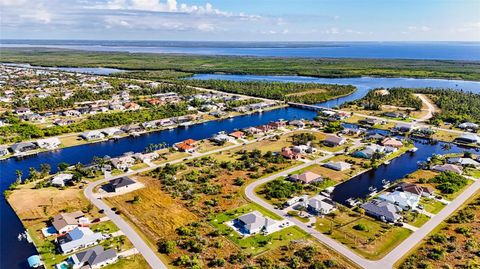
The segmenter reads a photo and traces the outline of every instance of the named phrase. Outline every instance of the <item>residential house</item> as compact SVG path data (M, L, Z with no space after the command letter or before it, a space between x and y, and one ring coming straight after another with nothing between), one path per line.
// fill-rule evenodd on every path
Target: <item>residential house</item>
M464 122L466 123L463 123L457 126L460 128L466 130L478 130L480 128L478 124L473 123L469 122Z
M303 154L308 153L316 153L317 151L318 150L310 145L297 145L299 146L295 146L291 149L295 152Z
M310 171L305 172L300 174L291 175L289 178L289 180L296 182L300 182L304 184L308 184L316 182L320 182L324 179L323 178L322 176L317 174Z
M370 145L368 145L362 150L357 151L353 153L353 156L356 157L360 158L369 159L373 158L373 157L375 153L382 154L382 155L386 153L386 148L382 146L374 144ZM389 148L393 150L395 148Z
M408 117L408 116L402 113L396 112L388 112L384 113L384 116L392 118L400 118L404 119Z
M16 114L20 116L29 115L27 114L32 114L33 112L28 108L20 107L22 108L16 108L15 110L15 114Z
M231 133L228 135L236 139L240 139L244 137L245 135L245 133L240 131L236 131Z
M23 153L32 150L37 149L38 147L37 145L31 142L18 142L20 143L16 143L10 146L11 151L14 153L18 154L19 153Z
M81 134L81 135L79 136L88 141L99 139L102 139L106 136L100 131L94 130L92 131L88 131Z
M71 256L70 259L72 262L72 269L88 268L95 269L103 267L109 264L115 263L118 259L117 253L116 253L115 249L109 249L105 250L102 246L96 246L81 252L79 252Z
M128 177L124 176L124 177L117 178L112 180L108 183L108 187L110 191L118 193L127 191L127 190L132 188L132 186L136 184L136 181L133 180Z
M376 119L370 118L364 118L366 119L359 120L359 123L363 125L370 126L370 127L376 125L380 123L380 121Z
M284 121L280 121L282 120L268 123L268 125L275 129L281 128L286 126L286 122Z
M347 143L347 139L345 138L334 135L328 135L322 143L327 146L332 147L334 147L342 145L346 143Z
M69 182L73 180L73 175L71 174L65 174L61 173L54 176L51 181L51 185L54 186L59 187L63 187Z
M123 156L115 158L110 159L110 161L113 167L114 167L117 169L125 171L126 170L133 166L135 162L135 159L130 155L125 155L127 156Z
M136 110L140 109L140 105L136 104L138 103L130 102L128 102L124 104L125 109L130 110Z
M393 191L395 192L389 193L390 192L383 193L378 196L378 199L391 203L398 206L404 210L415 209L418 205L420 201L420 195L415 194L410 192L397 191Z
M327 162L329 163L324 164L325 167L338 171L342 171L350 169L352 165L348 163L340 161L336 162L332 161Z
M426 187L414 184L405 183L401 183L399 186L402 191L412 193L420 196L429 197L433 197L434 193L434 189L430 187Z
M377 133L370 133L372 134L368 134L366 137L367 140L372 140L379 141L384 139L385 137L384 135Z
M80 226L86 224L88 224L88 219L86 218L84 213L80 211L74 211L76 212L66 213L61 213L53 217L52 224L53 228L54 227L58 234L63 234L67 233Z
M63 114L64 116L71 117L79 117L81 116L81 112L77 110L66 110L68 111L64 111Z
M318 195L309 199L307 202L307 209L311 214L318 215L324 215L328 214L332 212L336 209L335 203L329 198L325 196L321 195Z
M144 130L140 125L136 124L132 124L125 126L121 127L121 130L126 133L130 133L129 134L142 132Z
M283 147L280 154L284 157L291 160L296 160L301 158L303 156L299 153L295 152L290 148L286 147Z
M357 128L345 128L340 132L343 134L349 135L353 136L362 134L364 132L361 129Z
M263 132L259 129L255 127L247 127L249 128L245 128L244 131L244 132L252 135L261 133Z
M460 143L467 144L475 144L480 143L480 138L478 135L474 134L464 134L459 137L455 139L455 141Z
M386 146L384 147L388 147L401 148L403 145L403 143L395 138L387 137L381 141L381 145Z
M113 128L109 128L101 130L101 132L107 136L114 136L123 134L124 132L118 128L112 127Z
M7 147L3 146L0 146L0 156L4 156L9 154L10 153Z
M452 164L445 164L441 165L435 165L431 167L431 170L439 172L448 172L446 171L452 172L457 174L461 174L463 173L463 169L460 166Z
M195 151L195 146L197 143L198 142L192 139L188 139L184 141L176 144L174 146L178 151L192 153Z
M461 165L459 166L476 167L480 167L480 163L470 158L453 157L447 159L447 163Z
M400 221L403 217L398 213L403 210L399 207L386 201L382 201L374 199L365 203L361 206L365 211L365 213L369 215L379 219L385 222L392 222L394 223Z
M49 150L58 148L61 144L61 142L58 138L54 137L50 137L52 138L48 138L37 140L36 142L37 144L40 148L51 149Z
M57 238L57 242L62 253L69 253L80 249L85 248L96 245L103 239L103 235L100 233L95 233L87 227L77 227L73 229L73 230L62 236Z
M228 142L232 142L233 140L234 139L230 136L222 132L212 137L210 140L215 143L220 145Z
M398 132L405 133L407 133L413 130L413 126L411 124L403 123L397 123L393 129Z
M147 153L137 153L132 155L134 158L143 162L149 162L157 159L160 157L158 153L156 152L151 152Z
M233 221L233 225L243 234L255 234L261 232L270 233L278 226L277 222L272 219L268 217L263 216L259 211L254 211L243 215Z
M306 124L301 120L293 120L291 121L287 124L294 126L298 128L305 128Z

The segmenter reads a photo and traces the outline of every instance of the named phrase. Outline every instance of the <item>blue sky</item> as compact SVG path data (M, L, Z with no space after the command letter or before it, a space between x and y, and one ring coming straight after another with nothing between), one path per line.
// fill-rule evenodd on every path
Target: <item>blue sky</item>
M292 0L212 0L208 1L168 0L0 0L1 39L80 39L153 40L272 41L480 41L480 1L476 0Z

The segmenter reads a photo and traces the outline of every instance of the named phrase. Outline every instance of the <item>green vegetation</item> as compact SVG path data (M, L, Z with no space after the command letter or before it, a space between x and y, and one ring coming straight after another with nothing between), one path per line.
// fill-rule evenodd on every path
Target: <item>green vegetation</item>
M150 109L146 109L134 111L107 113L102 113L88 116L86 119L80 122L65 126L56 126L43 128L29 123L21 123L18 118L9 115L7 117L11 125L0 127L0 144L16 142L25 140L59 135L69 133L82 132L88 130L93 130L116 126L125 125L166 118L185 115L189 113L186 104L182 103L178 104L170 104Z
M430 98L442 111L434 116L431 121L433 123L437 123L441 121L453 123L461 123L466 121L480 123L480 95L474 93L445 89L441 90L427 89L417 90L417 92L428 94Z
M265 184L265 186L260 192L260 194L265 195L266 199L279 198L288 198L300 193L303 189L302 183L298 182L290 182L283 179L276 179Z
M423 243L399 264L398 268L403 269L426 268L480 268L480 262L479 254L480 248L480 233L478 220L480 216L480 197L477 195L474 199L438 227L430 236L423 240Z
M285 75L297 75L323 77L347 77L370 76L397 77L423 77L474 80L480 80L480 63L472 61L416 60L381 59L327 59L277 58L271 57L267 58L226 56L206 56L184 55L101 52L90 52L40 48L36 49L28 48L2 48L0 58L1 62L29 63L33 65L50 66L108 67L125 69L133 71L146 70L151 73L132 73L127 76L141 76L147 78L160 79L174 77L181 77L194 73L211 73L220 72L238 74Z
M422 101L418 97L414 96L414 90L406 88L396 88L386 89L381 88L377 89L374 89L368 92L366 96L360 99L345 104L342 106L348 106L353 104L364 107L365 109L372 110L381 110L381 105L388 105L402 107L410 107L419 110L422 108Z
M348 95L355 91L355 87L351 86L318 84L314 83L290 83L276 82L254 81L242 81L244 82L225 80L188 80L184 82L193 86L202 87L221 91L259 97L273 99L282 100L290 102L306 103L309 104L317 103L332 99L344 95Z
M468 179L462 176L452 172L448 171L440 174L428 180L429 183L437 183L436 188L442 192L444 194L451 194L455 193L460 190L468 184Z

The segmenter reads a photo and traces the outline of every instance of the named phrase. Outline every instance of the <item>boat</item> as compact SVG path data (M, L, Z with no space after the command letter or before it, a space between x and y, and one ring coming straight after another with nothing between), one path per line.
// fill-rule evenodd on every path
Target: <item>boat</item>
M378 191L377 188L376 188L372 186L370 186L369 189L370 192L368 196L371 197L375 195L375 193L376 195Z
M415 147L414 147L408 151L413 153L417 151L419 149Z
M385 161L384 162L385 166L386 165L390 164L390 162L391 161L387 160Z
M385 179L383 179L382 182L383 185L381 186L385 189L387 189L389 186L390 188L391 182Z
M178 125L181 127L185 127L186 128L190 126L191 125L193 124L190 122L185 122Z
M346 202L350 207L354 207L360 204L361 202L360 200L352 198L350 198L346 200Z

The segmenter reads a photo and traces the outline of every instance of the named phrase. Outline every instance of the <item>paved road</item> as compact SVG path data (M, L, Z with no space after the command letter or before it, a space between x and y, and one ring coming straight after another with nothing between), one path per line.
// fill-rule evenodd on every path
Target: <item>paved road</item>
M471 133L459 130L445 129L446 128L435 127L430 125L412 122L413 123L408 123L408 122L391 119L375 116L367 115L359 113L352 113L357 116L367 118L379 120L389 122L395 123L410 124L413 126L417 127L430 128L434 130L444 131L462 135L465 134L471 134ZM321 109L333 111L337 112L341 112L349 114L352 112L350 111L346 111L335 109L320 106L314 105L303 104L290 102L289 104L301 106L306 107L310 107L314 109Z
M467 201L470 197L479 192L480 188L480 180L475 182L454 200L450 203L436 215L431 218L431 219L415 232L399 245L392 251L383 258L380 261L391 266L395 263L405 255L413 248L436 227L453 213Z
M101 180L89 183L83 194L97 207L104 210L106 216L122 231L135 247L142 255L153 269L163 269L167 267L159 258L155 253L143 240L129 224L121 217L113 212L109 206L98 197L99 195L94 192L95 187L103 184L113 179L136 174L147 171L166 165L167 163L172 164L183 162L185 158L184 158L157 165L155 165L134 171L131 171L111 177L107 177ZM241 144L236 144L203 153L199 153L188 157L185 159L192 159L235 148L242 146ZM258 139L250 141L243 143L245 144L257 143ZM260 139L266 139L277 134L272 134ZM294 131L286 131L285 134L293 132Z
M423 103L427 106L428 113L422 117L417 120L419 121L424 122L428 120L433 117L433 114L436 110L436 108L432 103L425 95L421 94L416 94L414 95L421 99Z

